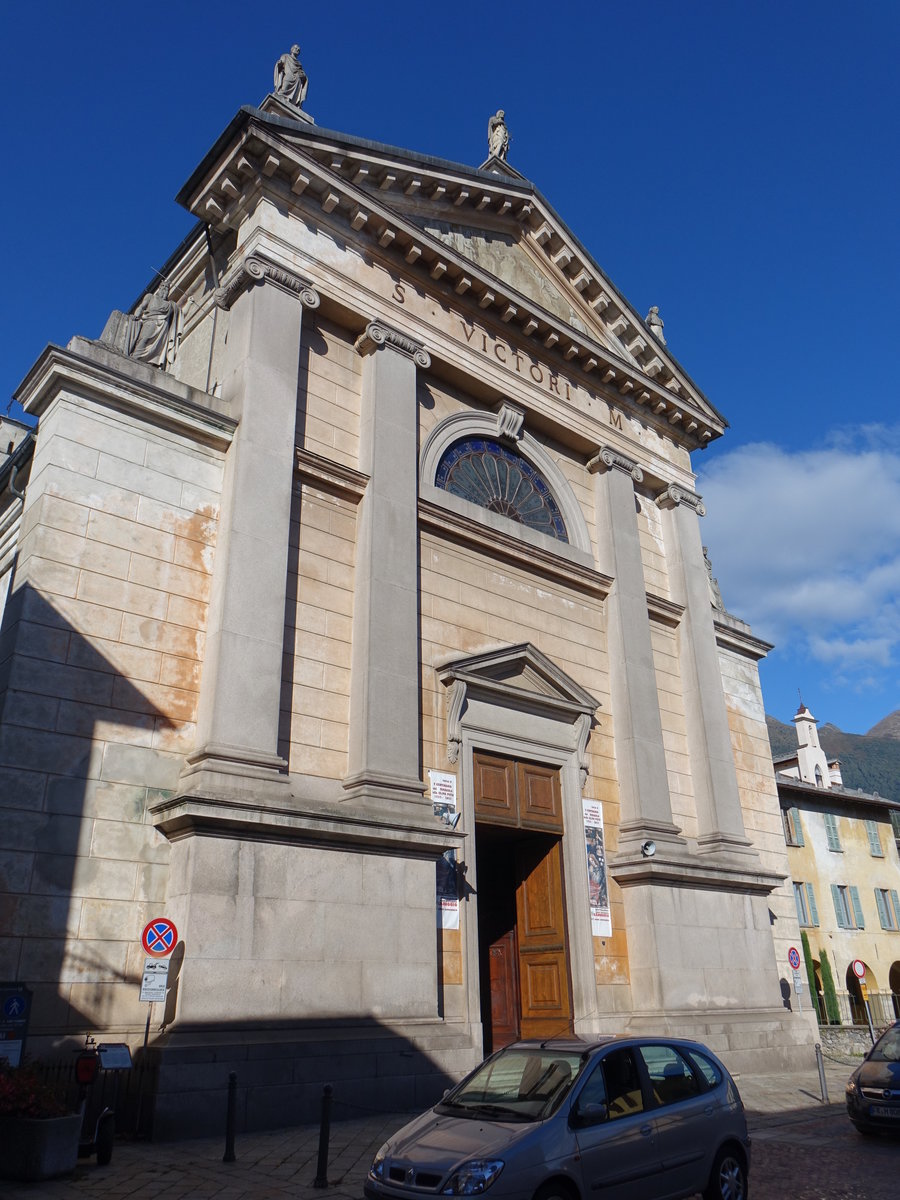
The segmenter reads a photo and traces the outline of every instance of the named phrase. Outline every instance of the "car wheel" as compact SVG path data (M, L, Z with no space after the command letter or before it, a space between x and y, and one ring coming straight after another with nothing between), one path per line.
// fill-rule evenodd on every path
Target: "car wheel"
M565 1184L551 1181L541 1186L535 1193L532 1200L577 1200L577 1193L567 1187Z
M704 1200L747 1200L748 1192L747 1171L743 1160L736 1151L725 1148L717 1154L707 1187L703 1194Z

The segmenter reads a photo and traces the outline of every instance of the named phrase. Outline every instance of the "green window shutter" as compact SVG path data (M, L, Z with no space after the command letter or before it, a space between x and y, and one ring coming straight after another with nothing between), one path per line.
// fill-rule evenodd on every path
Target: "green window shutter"
M837 922L839 928L847 928L847 922L845 912L845 907L838 885L831 884L831 890Z
M891 822L895 839L900 840L900 812L893 810L890 813Z
M823 814L826 833L827 843L829 851L840 851L841 847L840 842L835 815L831 813Z
M865 825L869 843L870 853L874 856L879 857L883 857L883 852L877 823L871 819L865 819Z
M900 898L899 900L897 890L891 889L890 893L896 922L894 926L895 929L900 929Z
M865 928L861 905L857 888L851 885L849 888L849 892L856 924L856 928L861 929Z
M798 925L802 927L808 924L804 910L803 896L802 889L802 884L793 883L794 895L797 914Z
M880 921L882 929L888 929L892 928L886 902L887 898L887 894L881 889L875 888L875 897Z
M811 926L819 926L819 920L813 887L812 883L807 882L805 885Z
M801 847L805 845L804 837L801 823L799 810L794 806L791 810L791 816L795 845Z

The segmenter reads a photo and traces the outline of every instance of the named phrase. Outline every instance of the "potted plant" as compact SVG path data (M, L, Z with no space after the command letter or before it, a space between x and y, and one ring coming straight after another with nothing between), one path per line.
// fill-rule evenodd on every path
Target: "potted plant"
M21 1180L41 1180L71 1172L77 1163L82 1114L71 1111L58 1089L44 1082L33 1065L27 1064L14 1069L0 1063L0 1177Z

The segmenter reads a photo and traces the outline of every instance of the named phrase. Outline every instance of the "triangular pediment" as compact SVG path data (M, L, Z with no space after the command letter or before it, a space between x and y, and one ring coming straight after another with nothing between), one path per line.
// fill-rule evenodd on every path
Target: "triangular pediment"
M443 668L438 674L444 684L460 681L477 690L479 686L497 695L518 693L520 697L527 694L569 711L591 715L599 708L599 701L529 642L516 645L503 647L494 651L457 660Z
M568 372L580 369L594 387L618 392L621 404L638 406L692 449L722 434L725 422L639 315L617 290L532 183L518 176L465 166L360 139L247 108L241 112L179 195L179 200L215 228L235 228L254 189L245 183L267 184L301 208L347 224L356 240L368 243L459 309L474 308L504 324L510 336L544 356L558 356Z
M411 219L425 231L520 294L576 331L599 339L613 351L624 357L633 358L627 349L591 314L586 311L581 297L562 280L552 277L536 255L523 245L520 232L479 227L474 224L442 219L431 212L411 215Z

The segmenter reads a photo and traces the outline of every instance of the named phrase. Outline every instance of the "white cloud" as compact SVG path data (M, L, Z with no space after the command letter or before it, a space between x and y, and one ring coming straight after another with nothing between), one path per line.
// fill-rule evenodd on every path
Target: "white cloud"
M708 514L701 527L728 608L751 623L756 633L784 648L804 649L812 657L858 682L864 671L885 670L900 654L900 427L867 427L840 431L822 446L797 451L766 443L751 444L716 457L703 467L698 483Z

